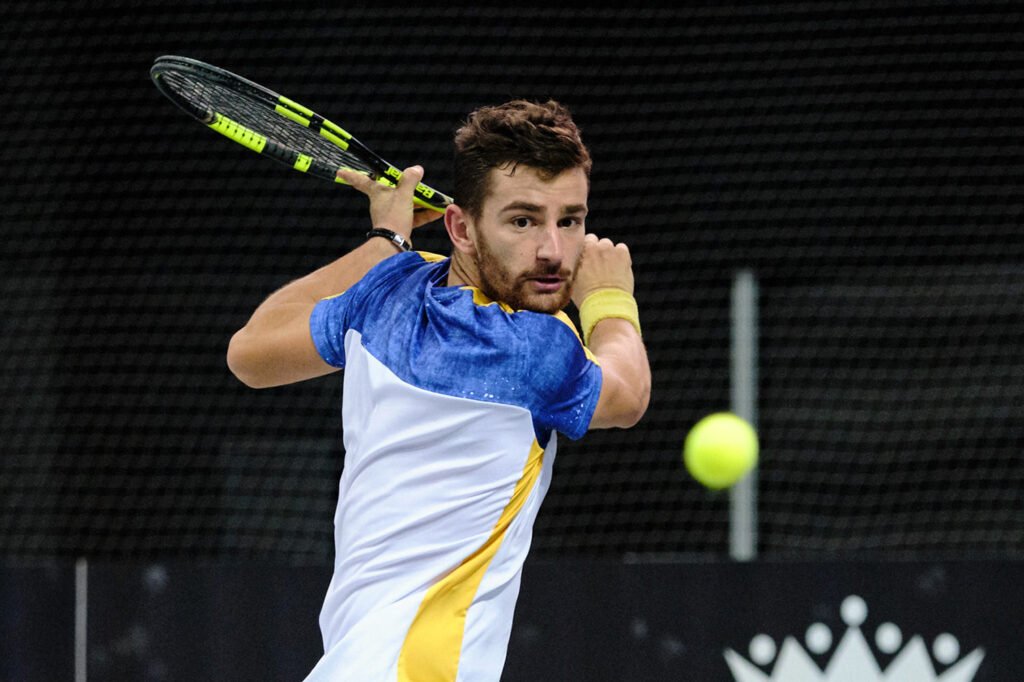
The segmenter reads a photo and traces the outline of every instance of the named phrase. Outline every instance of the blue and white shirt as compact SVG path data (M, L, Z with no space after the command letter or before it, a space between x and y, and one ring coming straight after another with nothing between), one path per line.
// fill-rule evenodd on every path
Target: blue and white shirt
M346 454L335 521L336 554L333 577L319 618L326 652L307 680L469 681L498 680L503 668L523 563L531 542L532 526L550 482L558 431L575 440L587 431L601 388L601 370L565 315L512 310L471 287L447 287L449 259L413 251L383 260L346 293L319 302L309 323L315 346L326 363L345 369L342 413Z

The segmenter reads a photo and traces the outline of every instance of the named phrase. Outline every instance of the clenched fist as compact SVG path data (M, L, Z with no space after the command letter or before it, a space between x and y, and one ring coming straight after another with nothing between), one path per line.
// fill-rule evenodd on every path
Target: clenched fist
M634 290L634 279L629 248L623 243L615 244L607 238L599 239L594 233L588 233L584 238L583 256L577 272L572 292L572 300L578 307L589 294L597 290L607 288L616 288L621 289L632 295Z

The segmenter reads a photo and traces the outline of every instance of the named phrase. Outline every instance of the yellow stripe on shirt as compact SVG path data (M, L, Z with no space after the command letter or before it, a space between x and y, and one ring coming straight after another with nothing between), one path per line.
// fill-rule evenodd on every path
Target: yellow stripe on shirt
M398 682L454 682L457 676L467 613L487 569L500 547L511 524L525 504L539 477L542 467L544 449L534 440L522 474L514 489L511 497L490 535L483 545L428 590L408 631L398 660Z

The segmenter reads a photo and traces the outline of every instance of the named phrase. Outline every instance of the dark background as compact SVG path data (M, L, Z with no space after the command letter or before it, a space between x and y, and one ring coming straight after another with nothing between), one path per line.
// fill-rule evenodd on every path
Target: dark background
M396 165L424 164L429 184L450 189L450 138L470 108L515 97L557 98L572 108L595 158L590 230L630 243L654 383L652 407L636 429L594 434L561 450L554 484L538 524L535 548L540 555L722 555L727 549L727 500L693 484L679 462L684 434L701 415L728 407L729 293L735 270L749 267L760 282L761 553L770 556L978 553L1021 556L1024 545L1021 444L1024 434L1022 155L1024 47L1021 7L1011 2L726 3L686 9L402 8L188 2L8 3L2 24L4 220L0 272L0 552L18 556L243 556L318 563L330 558L330 525L341 461L339 376L261 393L244 388L225 369L226 342L266 294L357 246L366 227L364 197L266 162L188 119L153 88L147 72L155 56L171 52L209 61L273 88L335 119ZM436 225L417 234L417 247L448 253L444 231Z
M734 580L768 581L745 613L758 620L778 611L772 562L973 560L984 575L989 558L1013 573L1024 554L1024 361L1024 199L1024 11L1016 1L727 2L680 8L410 7L185 1L6 3L0 20L0 174L0 555L6 565L37 567L3 581L6 640L15 652L45 651L62 666L69 658L67 633L74 559L101 566L89 661L101 679L105 656L121 651L121 671L146 637L175 637L127 591L130 574L152 582L151 561L304 568L316 578L332 561L331 522L342 461L339 375L262 393L243 388L224 367L227 342L265 295L360 244L367 225L363 196L270 164L189 120L154 89L147 70L159 54L178 54L211 62L275 89L337 121L396 165L424 164L429 185L450 191L450 136L471 108L517 97L558 99L571 107L595 158L589 229L630 244L654 383L652 406L638 427L561 443L555 479L536 527L533 558L555 568L527 576L510 652L509 675L530 675L523 641L552 596L580 570L651 587L652 608L687 608L689 591L718 566L728 553L728 496L708 492L688 478L679 458L684 435L701 416L729 407L730 288L737 270L751 270L760 288L759 429L759 562ZM832 563L813 596L792 584L782 633L799 634L814 603L838 608L855 563ZM987 606L991 626L1019 633L1019 594L1010 580L1004 592L952 595ZM906 632L946 628L958 634L986 619L937 612L927 627L908 621ZM321 593L294 598L309 646ZM447 253L445 234L435 225L416 234L417 248ZM735 647L744 646L760 625L734 622ZM993 656L987 679L1020 679ZM279 603L262 638L281 642ZM633 648L625 661L659 662L660 653ZM258 575L271 590L288 582L270 567ZM213 572L181 580L200 592ZM95 615L123 602L120 621ZM998 645L980 630L967 643ZM213 608L198 596L188 608ZM117 636L105 644L103 622Z

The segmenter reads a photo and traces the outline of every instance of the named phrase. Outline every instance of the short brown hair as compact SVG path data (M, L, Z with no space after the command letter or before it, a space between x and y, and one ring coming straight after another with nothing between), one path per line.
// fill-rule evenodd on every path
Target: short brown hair
M478 218L488 191L488 176L491 169L511 166L513 171L520 164L536 169L542 178L550 179L567 170L579 167L589 176L592 163L590 155L567 108L554 100L540 103L519 99L495 106L482 107L472 112L455 134L454 187L456 203L473 216Z

